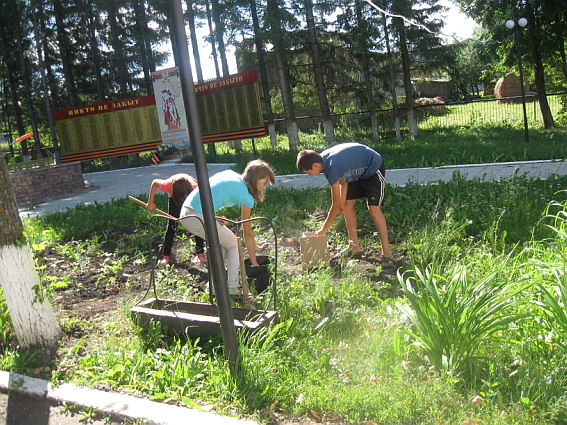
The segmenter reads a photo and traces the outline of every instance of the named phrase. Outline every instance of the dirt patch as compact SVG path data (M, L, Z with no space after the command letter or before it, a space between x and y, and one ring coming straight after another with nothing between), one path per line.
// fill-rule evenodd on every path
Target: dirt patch
M51 249L43 252L39 260L43 283L51 288L55 304L64 316L74 316L86 319L92 318L117 309L123 300L141 298L149 288L154 261L142 261L139 257L117 256L112 252L116 249L116 243L110 242L94 252L62 253ZM381 297L387 298L399 295L396 273L401 264L398 260L394 265L381 266L379 252L367 248L363 256L355 259L343 256L335 249L331 249L331 266L339 275L348 263L349 272L376 283ZM207 267L190 262L193 255L192 249L181 242L175 244L174 261L170 267L156 266L156 280L167 274L167 279L178 287L182 286L196 293L208 291L209 272ZM288 276L302 272L298 238L282 237L278 242L278 276ZM273 240L258 241L258 252L273 252ZM149 296L153 296L150 290Z

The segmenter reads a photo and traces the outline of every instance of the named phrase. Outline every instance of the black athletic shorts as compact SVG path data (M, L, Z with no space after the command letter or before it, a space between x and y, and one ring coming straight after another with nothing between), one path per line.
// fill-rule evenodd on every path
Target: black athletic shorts
M384 161L378 171L368 179L361 179L349 183L346 200L350 200L357 199L366 197L368 205L377 206L382 205L384 197L385 179L385 170Z

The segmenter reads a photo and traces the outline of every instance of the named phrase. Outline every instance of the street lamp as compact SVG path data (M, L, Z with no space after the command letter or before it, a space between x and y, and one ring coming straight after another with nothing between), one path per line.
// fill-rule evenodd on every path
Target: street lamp
M510 19L505 22L505 26L509 29L514 29L515 26L514 35L518 59L518 65L520 77L520 84L522 101L523 111L524 128L525 142L529 143L528 126L526 108L525 93L524 86L523 71L521 58L520 45L520 40L519 29L526 27L527 23L528 23L527 19L522 17L523 18L519 18L517 22L518 26L516 27L514 20Z

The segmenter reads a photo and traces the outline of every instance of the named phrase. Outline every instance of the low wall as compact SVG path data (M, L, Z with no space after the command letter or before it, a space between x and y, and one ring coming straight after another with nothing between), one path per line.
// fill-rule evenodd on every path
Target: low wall
M73 162L64 164L12 172L9 175L16 197L17 202L19 207L34 205L54 199L62 198L66 195L83 190L85 186L82 174L80 162Z

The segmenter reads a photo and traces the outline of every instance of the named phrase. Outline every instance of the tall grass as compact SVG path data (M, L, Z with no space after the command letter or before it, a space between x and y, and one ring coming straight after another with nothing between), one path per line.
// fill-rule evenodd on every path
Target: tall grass
M421 349L431 365L457 375L463 375L467 381L479 376L478 371L487 370L488 366L486 359L479 355L482 344L498 332L506 332L514 324L528 315L516 313L516 306L523 301L515 298L530 285L510 285L503 270L511 265L508 261L504 261L486 275L476 276L470 270L471 264L453 266L442 275L436 273L434 268L429 268L423 271L417 268L410 278L397 275L408 302L397 305L406 316L410 325L405 331L415 345Z
M553 221L548 225L556 234L550 247L545 248L538 252L540 260L535 262L541 277L538 283L541 299L538 304L543 311L542 319L548 331L548 338L552 339L567 356L567 202L560 203L554 202L549 206L557 211L555 215L548 215L547 218Z
M6 302L2 289L0 287L0 353L4 352L9 346L14 345L15 341L15 335L13 329L9 311Z
M447 370L460 378L464 384L477 388L487 398L512 400L530 409L548 408L555 418L567 417L566 401L567 369L565 345L567 324L566 307L567 295L565 229L567 201L550 203L548 211L553 210L539 226L552 230L552 236L541 240L531 240L508 256L500 251L491 251L489 241L485 240L485 245L471 249L457 261L440 261L423 271L417 269L399 277L406 299L397 304L408 320L395 339L397 350L407 356L413 354L438 370Z

